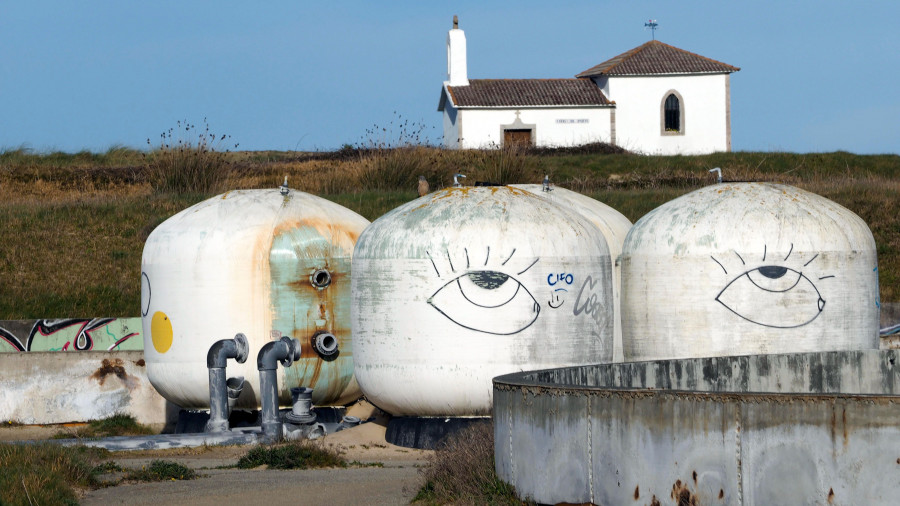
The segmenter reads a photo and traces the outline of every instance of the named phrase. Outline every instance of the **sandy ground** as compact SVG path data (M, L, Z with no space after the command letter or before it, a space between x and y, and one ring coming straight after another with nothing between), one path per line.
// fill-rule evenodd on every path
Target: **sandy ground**
M91 491L81 498L82 504L160 504L188 502L197 505L217 505L239 502L263 502L267 504L318 504L353 505L370 504L383 505L408 504L422 484L420 469L425 466L432 451L403 448L385 442L385 433L388 417L366 402L351 406L347 414L365 419L376 415L376 420L323 437L318 442L339 451L347 461L363 465L342 469L289 470L268 470L263 468L248 470L219 468L233 465L249 450L249 446L212 446L166 450L143 450L114 453L113 460L123 467L141 467L157 459L174 461L198 470L202 477L194 480L150 483L127 483ZM0 441L35 439L44 439L64 430L73 430L72 426L17 426L0 428Z

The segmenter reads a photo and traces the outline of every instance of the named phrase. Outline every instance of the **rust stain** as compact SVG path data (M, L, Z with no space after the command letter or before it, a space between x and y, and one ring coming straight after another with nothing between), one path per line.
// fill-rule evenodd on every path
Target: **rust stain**
M827 499L828 504L832 504L835 497L835 495L832 487L831 489L830 487Z
M697 473L695 469L692 473L692 476L695 487L697 486Z
M136 365L140 367L144 367L145 366L145 362L144 359L139 359L139 360L132 362Z
M848 445L848 433L847 422L846 407L842 411L843 434L843 446L845 450Z
M638 500L640 497L639 486L636 486L634 491L634 495L633 496L634 500Z
M273 231L272 238L294 231L298 229L312 228L328 243L324 246L330 248L337 247L351 254L359 234L357 227L348 223L338 222L331 221L331 217L320 217L316 216L302 219L286 220L277 223Z
M117 358L112 360L103 358L101 366L91 376L92 379L97 379L102 386L105 383L106 377L112 374L124 381L128 379L128 376L123 365L123 360Z
M682 483L681 480L676 480L675 484L674 484L670 495L677 506L697 506L697 496L693 494L687 486L688 485Z
M833 445L833 447L836 442L836 414L834 410L832 408L831 426L830 424L831 434L831 438Z
M655 495L653 495L650 504L650 506L661 506L661 504L659 500L657 499Z
M724 490L722 489L721 488L718 497L718 499L722 500L723 498L724 500Z

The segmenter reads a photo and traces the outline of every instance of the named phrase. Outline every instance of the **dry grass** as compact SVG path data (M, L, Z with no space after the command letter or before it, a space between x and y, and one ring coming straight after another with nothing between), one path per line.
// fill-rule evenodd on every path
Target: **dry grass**
M55 504L77 504L77 490L96 487L95 467L109 452L103 449L82 447L64 447L47 443L29 445L17 444L0 444L0 504L8 505Z
M493 425L489 422L474 424L452 436L435 451L423 473L426 481L413 501L426 504L473 504L512 505L533 504L519 500L516 494L514 487L500 479L495 472Z
M600 145L582 150L449 150L405 144L399 148L347 147L337 152L251 152L223 153L228 162L222 172L222 187L228 189L277 187L288 174L290 187L325 197L356 211L371 220L414 197L418 175L427 177L433 191L451 185L454 172L466 174L465 184L486 181L504 183L539 183L546 173L554 183L592 196L614 207L634 221L666 201L715 181L711 168L722 167L726 180L774 181L794 185L830 198L856 212L870 225L878 245L882 302L900 301L900 219L897 212L900 193L900 157L893 155L754 153L726 153L703 156L650 157L616 152ZM85 316L129 316L139 314L140 260L144 240L152 229L173 214L212 195L211 191L191 193L154 193L144 152L115 149L103 154L34 154L19 150L0 152L0 235L6 239L0 249L0 319L47 318Z
M211 132L205 118L200 128L186 121L178 121L176 127L171 128L162 134L159 145L146 157L146 172L151 185L155 191L163 193L181 193L192 192L203 193L216 192L222 189L227 176L227 170L230 160L223 144L231 139L227 134L219 135ZM148 145L152 144L148 138Z

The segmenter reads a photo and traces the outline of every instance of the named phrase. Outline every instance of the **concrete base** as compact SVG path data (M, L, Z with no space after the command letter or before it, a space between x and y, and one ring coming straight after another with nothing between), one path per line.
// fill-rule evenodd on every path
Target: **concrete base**
M142 351L81 351L76 353L56 352L0 353L0 417L0 421L10 421L25 424L55 424L99 420L119 413L133 416L141 424L173 427L179 408L159 395L148 380Z
M391 419L388 423L386 433L386 441L395 445L410 448L434 450L443 441L449 436L477 423L490 423L490 418L482 417L456 418L412 417L400 417Z

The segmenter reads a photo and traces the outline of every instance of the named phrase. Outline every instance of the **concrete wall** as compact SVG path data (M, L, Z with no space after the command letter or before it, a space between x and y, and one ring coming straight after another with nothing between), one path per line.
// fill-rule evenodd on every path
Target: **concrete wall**
M445 108L445 146L467 149L496 148L503 146L503 127L521 129L533 126L532 140L535 145L551 147L574 146L594 142L611 142L611 106L598 108L551 108L531 109L527 108L493 109L464 109L457 119L457 133L461 138L458 145L454 145L451 139L447 140L448 122L447 113Z
M46 352L18 353L0 353L0 421L11 421L26 424L53 424L86 421L105 418L120 413L132 415L141 423L158 426L174 420L177 415L178 408L161 397L150 384L147 378L142 351L86 351L79 353L50 353Z
M863 351L727 357L587 366L507 375L494 380L495 457L498 475L515 486L518 492L541 503L647 504L656 501L673 504L893 504L900 489L896 475L900 470L900 455L895 446L900 433L900 351Z
M90 319L52 319L0 321L0 352L47 351L87 351L91 350L104 351L143 350L143 340L141 334L142 326L140 318L92 318Z
M629 150L651 155L688 154L702 154L729 150L729 115L728 74L712 74L708 75L611 77L598 79L598 84L610 100L616 103L616 130L617 144ZM663 133L663 102L672 91L681 96L682 122L681 133Z

